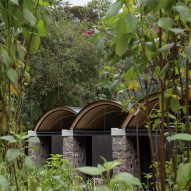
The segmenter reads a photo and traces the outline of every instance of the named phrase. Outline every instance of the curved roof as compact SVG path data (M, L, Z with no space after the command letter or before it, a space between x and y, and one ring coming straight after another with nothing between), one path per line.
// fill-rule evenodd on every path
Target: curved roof
M146 99L144 99L139 102L138 106L136 105L132 107L135 111L133 113L129 113L125 120L124 121L121 127L122 128L136 128L137 124L139 128L140 127L143 127L146 120L146 115L147 115L144 108L146 104ZM159 96L158 94L154 94L156 95L149 96L148 100L149 104L149 108L150 114L157 105L158 107L159 101Z
M59 108L55 108L50 110L43 115L38 121L35 127L34 126L34 131L58 131L62 129L68 129L74 120L78 112L80 112L81 109L76 107L61 107Z
M110 101L106 100L102 100L100 101L94 102L90 104L83 109L81 111L77 116L71 126L71 129L86 129L86 130L90 129L103 130L107 130L114 127L120 127L127 114L126 112L122 112L122 105L117 102Z

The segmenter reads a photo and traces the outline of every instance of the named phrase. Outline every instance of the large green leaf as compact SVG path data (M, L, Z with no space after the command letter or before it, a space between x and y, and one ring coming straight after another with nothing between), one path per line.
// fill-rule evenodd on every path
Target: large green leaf
M121 34L118 38L116 44L115 50L117 55L120 56L121 56L125 53L128 48L128 34Z
M187 21L191 22L191 10L188 6L181 3L182 4L176 4L178 5L173 8L179 13L180 17L180 18L182 21L182 22L186 23Z
M180 107L180 104L178 99L172 98L170 100L170 108L174 113L175 111L175 113L179 111Z
M134 67L130 67L126 72L124 75L125 83L128 85L132 80L136 80L137 79L137 75L135 71Z
M185 29L177 28L170 28L169 30L174 33L177 34L184 34Z
M118 161L105 161L103 165L104 166L106 170L110 170L114 168L115 167L119 166L120 164L120 162Z
M135 186L142 187L140 180L129 173L125 172L120 172L122 173L119 173L112 178L112 181L120 183L123 183L129 186Z
M186 133L179 133L168 137L167 138L169 142L172 141L178 140L187 141L191 141L191 135Z
M28 8L24 8L23 10L23 14L24 18L31 26L35 26L36 20L35 16L33 14Z
M39 5L44 6L50 6L50 2L49 4L47 1L43 0L39 0Z
M174 23L173 19L169 17L163 17L159 19L158 22L158 26L166 30L167 30L173 27Z
M178 167L177 175L177 179L176 179L179 190L187 190L188 188L188 186L187 188L188 184L191 180L191 162L183 164L180 164Z
M87 167L83 167L77 168L81 173L87 174L92 176L96 176L100 175L104 172L103 169L102 169L95 167L85 166Z
M161 48L157 50L160 52L169 51L174 45L176 43L170 43L165 45Z
M40 44L40 37L36 35L35 34L32 38L31 44L30 48L33 53L36 53L38 51Z
M189 44L185 49L186 58L190 61L188 62L191 62L191 44Z
M26 168L30 169L34 168L34 164L32 160L27 156L26 155L24 163L26 167Z
M23 61L25 57L26 51L25 47L19 43L17 43L17 49L20 60L22 60Z
M169 63L165 64L165 65L160 72L160 76L163 80L164 79L170 66L170 64Z
M19 5L18 0L8 0L14 4Z
M8 142L13 142L17 140L12 136L10 135L8 135L0 137L0 139Z
M11 82L14 82L12 83L17 84L18 83L18 79L19 79L17 72L12 68L9 68L7 72L7 75Z
M124 3L122 1L118 1L116 2L111 5L106 13L106 18L108 18L116 15L122 7Z
M43 20L39 20L37 24L38 33L40 37L44 37L47 36L47 31L46 26Z
M120 18L119 18L116 25L117 29L117 35L121 34L128 33L128 29L126 25L126 18L124 17Z
M0 176L0 190L3 191L11 191L10 188L10 186L8 180L6 179L7 178L1 175Z
M9 64L10 60L11 60L7 51L6 49L5 51L5 49L1 47L0 52L0 58L1 62L6 63L4 64Z
M126 16L126 23L128 27L128 31L131 32L135 32L138 26L138 18L133 15L129 14Z
M6 155L6 157L9 162L14 160L21 154L19 149L8 149Z

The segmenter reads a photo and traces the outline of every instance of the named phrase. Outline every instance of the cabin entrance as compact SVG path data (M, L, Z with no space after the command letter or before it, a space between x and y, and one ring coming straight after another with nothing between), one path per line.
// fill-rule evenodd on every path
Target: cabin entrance
M92 166L97 166L97 164L103 164L103 159L100 157L104 157L107 161L111 161L112 159L112 140L110 135L100 135L96 136L92 136Z
M54 135L52 136L51 137L51 154L58 154L62 155L63 153L62 149L63 151L63 141L62 136Z
M140 156L140 160L141 180L146 183L147 179L146 181L145 174L151 173L152 175L152 169L150 167L152 163L151 158L150 144L149 137L147 136L140 136L139 139L139 144Z
M62 149L63 145L62 136L60 135L47 135L40 133L42 134L38 134L38 135L40 142L38 150L39 156L38 162L40 165L44 165L46 160L50 157L50 154L61 154L62 156Z
M88 136L84 137L85 145L86 161L86 165L89 166L96 166L99 164L103 164L103 159L100 157L104 157L107 161L111 161L112 159L112 140L111 135L91 135L93 136Z

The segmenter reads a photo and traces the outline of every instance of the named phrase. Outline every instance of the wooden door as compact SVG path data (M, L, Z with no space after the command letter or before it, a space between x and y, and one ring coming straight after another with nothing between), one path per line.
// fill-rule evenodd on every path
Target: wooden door
M111 135L95 135L97 136L92 136L92 166L97 166L97 164L102 164L103 162L103 161L100 157L100 156L104 157L107 161L111 161L112 159L112 140Z
M61 154L62 156L63 152L62 154L63 147L62 149L63 145L63 141L61 136L52 136L51 139L51 154Z

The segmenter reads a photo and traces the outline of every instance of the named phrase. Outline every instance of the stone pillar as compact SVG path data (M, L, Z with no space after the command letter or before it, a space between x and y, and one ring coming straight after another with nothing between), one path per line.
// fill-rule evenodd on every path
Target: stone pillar
M36 142L32 141L29 140L28 151L28 155L32 160L34 163L40 166L43 166L45 164L45 160L49 157L50 147L50 143L49 139L46 138L48 137L38 137L39 138L39 142L35 141ZM37 137L37 136L36 132L34 131L28 131L29 138L30 137Z
M85 146L85 142L84 137L75 137L73 134L73 130L62 130L63 144L63 155L64 159L68 160L72 166L76 168L76 167L85 166L86 164L86 159Z
M131 139L127 137L126 138L126 134L125 129L112 128L111 130L112 142L112 150L113 160L117 160L122 163L121 164L121 165L115 168L114 168L113 172L114 174L125 171L130 173L136 176L138 175L138 163L136 151L134 147L133 148L133 143Z

